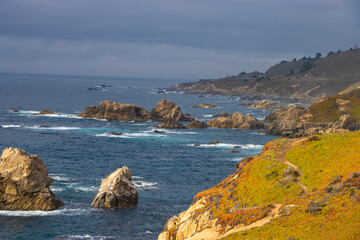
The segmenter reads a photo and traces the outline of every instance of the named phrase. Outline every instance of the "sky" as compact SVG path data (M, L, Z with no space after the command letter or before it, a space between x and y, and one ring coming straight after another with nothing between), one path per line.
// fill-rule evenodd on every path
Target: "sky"
M250 72L256 70L263 72L273 65L283 60L313 56L320 51L324 57L329 51L345 50L360 44L360 4L358 0L227 0L39 0L0 0L0 72L73 75L191 79L215 78L238 74L243 71Z

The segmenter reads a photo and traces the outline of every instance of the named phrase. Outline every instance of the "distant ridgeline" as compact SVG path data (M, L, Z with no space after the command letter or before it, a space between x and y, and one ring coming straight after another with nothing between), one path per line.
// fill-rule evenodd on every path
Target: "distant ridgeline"
M360 83L360 49L352 49L344 52L339 51L335 53L331 52L325 57L321 59L321 54L317 53L315 58L308 58L304 57L299 60L294 59L290 62L284 61L273 66L264 73L255 72L247 73L243 72L236 76L226 76L228 77L212 80L201 80L198 82L178 84L170 87L170 90L183 91L187 93L206 94L235 95L240 96L246 99L268 99L288 101L295 101L305 103L311 103L324 96L335 95L348 88L351 90Z

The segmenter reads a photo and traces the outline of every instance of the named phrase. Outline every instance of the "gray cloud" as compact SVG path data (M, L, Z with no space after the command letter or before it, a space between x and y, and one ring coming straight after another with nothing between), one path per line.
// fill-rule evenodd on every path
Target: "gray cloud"
M235 74L244 70L249 71L257 69L262 71L279 60L312 55L319 51L324 54L331 50L343 49L355 45L360 38L359 19L354 8L356 1L318 0L320 1L252 0L239 1L233 0L224 1L208 0L186 1L144 0L109 0L105 1L85 0L65 0L59 1L37 0L2 0L0 4L0 37L1 62L0 71L79 74L86 74L132 76L167 77L175 76L195 78L224 76L222 74Z

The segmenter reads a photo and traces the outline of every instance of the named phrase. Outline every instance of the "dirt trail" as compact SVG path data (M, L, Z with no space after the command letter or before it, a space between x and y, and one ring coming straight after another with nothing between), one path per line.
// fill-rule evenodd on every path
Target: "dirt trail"
M308 139L309 138L300 138L302 139L291 140L287 140L289 141L285 147L280 153L277 157L279 161L296 170L299 174L299 175L296 180L297 184L303 189L303 193L307 193L308 191L308 187L302 184L301 181L302 172L300 168L292 163L286 160L285 156L290 150L298 144Z

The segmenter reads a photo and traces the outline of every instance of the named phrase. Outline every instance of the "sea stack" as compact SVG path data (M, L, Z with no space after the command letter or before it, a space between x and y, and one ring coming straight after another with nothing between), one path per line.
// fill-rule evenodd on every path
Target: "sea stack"
M179 106L178 106L174 103L173 102L162 99L161 101L157 103L156 107L152 109L151 114L151 115L154 120L165 121L163 120L176 121L187 121L192 122L190 121L194 120L191 116L187 114L183 114Z
M38 210L47 211L53 210L64 205L62 201L55 197L49 187L54 180L48 176L48 170L43 161L37 155L30 155L25 151L18 148L7 148L2 152L0 167L0 210L30 210L34 211Z
M98 193L91 204L96 207L103 207L108 208L117 207L121 208L136 207L138 200L138 192L135 186L131 181L131 173L129 169L125 166L118 169L103 180L99 189Z

